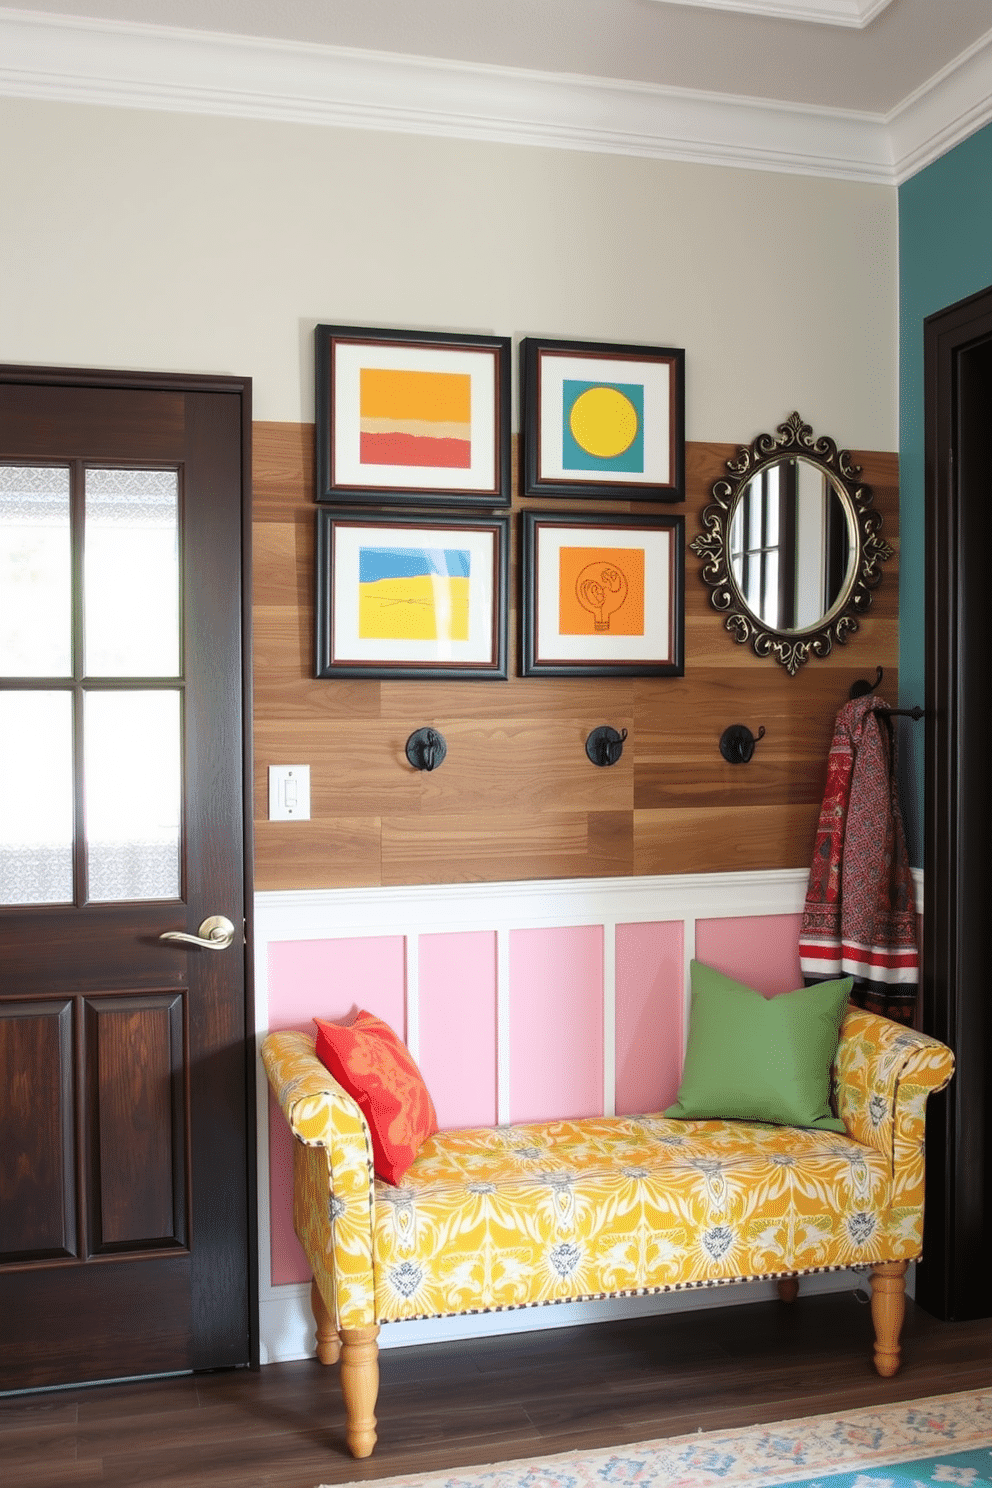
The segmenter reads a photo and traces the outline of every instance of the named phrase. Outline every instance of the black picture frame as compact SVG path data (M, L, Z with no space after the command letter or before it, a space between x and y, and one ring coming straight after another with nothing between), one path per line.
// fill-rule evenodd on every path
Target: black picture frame
M507 674L509 515L418 514L334 509L320 506L316 519L316 678L506 680ZM432 616L436 627L444 616L450 633L439 640L417 632L429 629Z
M320 324L315 327L315 375L316 501L321 502L443 507L461 505L491 509L509 507L511 499L510 417L511 339L505 337ZM415 388L416 378L433 376L448 383L429 400L429 418L406 416L421 411L426 400ZM389 372L406 381L388 383ZM427 463L414 463L419 452Z
M521 513L521 676L635 676L680 677L684 675L685 518L680 514L581 514L526 510ZM611 629L625 609L624 630Z
M629 344L527 338L520 343L520 368L522 423L522 488L524 496L677 503L685 500L685 352L682 348Z

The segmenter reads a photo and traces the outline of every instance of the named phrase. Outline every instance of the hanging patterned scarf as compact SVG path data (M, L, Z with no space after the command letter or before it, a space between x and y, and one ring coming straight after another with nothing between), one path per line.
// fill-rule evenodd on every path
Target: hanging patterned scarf
M915 896L898 799L894 747L889 725L876 711L887 706L870 694L848 703L838 712L828 763L827 782L820 813L799 942L801 970L807 983L849 973L854 977L852 1000L866 1009L911 1024L915 1012L919 974Z

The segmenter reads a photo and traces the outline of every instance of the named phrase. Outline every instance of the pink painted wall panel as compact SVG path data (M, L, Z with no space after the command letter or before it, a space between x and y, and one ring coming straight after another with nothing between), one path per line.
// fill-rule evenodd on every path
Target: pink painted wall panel
M603 1114L603 933L602 926L513 931L510 936L510 1121L519 1122Z
M269 950L268 1022L270 1029L296 1028L313 1035L313 1016L347 1022L361 1008L380 1017L405 1039L405 978L403 937L373 938L274 943ZM292 1227L292 1138L287 1125L270 1093L269 1122L270 1224L271 1281L273 1285L310 1280L310 1270Z
M406 1037L404 941L401 936L331 940L276 942L269 947L269 1028L297 1027L313 1035L312 1019L317 1016L333 1021L347 1021L361 1008L385 1020L402 1039Z
M616 932L615 1069L615 1108L618 1115L661 1111L675 1100L682 1062L684 1009L683 921L618 925Z
M494 1125L497 1120L497 1062L496 937L493 931L426 935L419 938L419 1067L433 1100L441 1129Z
M802 915L780 915L698 920L696 924L696 958L769 996L797 989L804 984L799 965L798 942Z

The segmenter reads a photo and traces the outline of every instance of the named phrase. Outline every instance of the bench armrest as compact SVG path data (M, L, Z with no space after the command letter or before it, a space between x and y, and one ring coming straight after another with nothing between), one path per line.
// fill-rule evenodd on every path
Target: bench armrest
M954 1072L954 1057L947 1045L885 1018L851 1007L843 1021L834 1069L834 1090L837 1112L852 1137L889 1157L893 1179L892 1208L923 1206L925 1107L928 1096L946 1086Z
M314 1041L302 1032L284 1031L271 1033L262 1042L261 1055L269 1083L294 1135L294 1227L312 1268L314 1278L337 1328L367 1327L375 1322L372 1250L375 1199L371 1141L363 1112L314 1054Z

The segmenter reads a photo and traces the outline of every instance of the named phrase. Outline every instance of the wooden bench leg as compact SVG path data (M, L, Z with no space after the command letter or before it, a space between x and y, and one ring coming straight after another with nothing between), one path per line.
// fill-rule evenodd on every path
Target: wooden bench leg
M780 1299L784 1302L791 1303L796 1300L799 1290L799 1279L797 1275L778 1277L777 1286Z
M317 1356L322 1364L329 1365L336 1363L340 1355L341 1341L328 1309L315 1280L311 1285L311 1306L316 1325Z
M875 1331L874 1362L877 1372L884 1377L894 1376L900 1366L900 1335L905 1313L905 1275L908 1268L908 1261L874 1264L871 1274L872 1301L871 1308Z
M341 1330L341 1381L347 1416L347 1442L354 1458L365 1458L371 1454L376 1442L376 1418L374 1412L378 1392L379 1378L377 1337L380 1331L377 1324L361 1328Z

